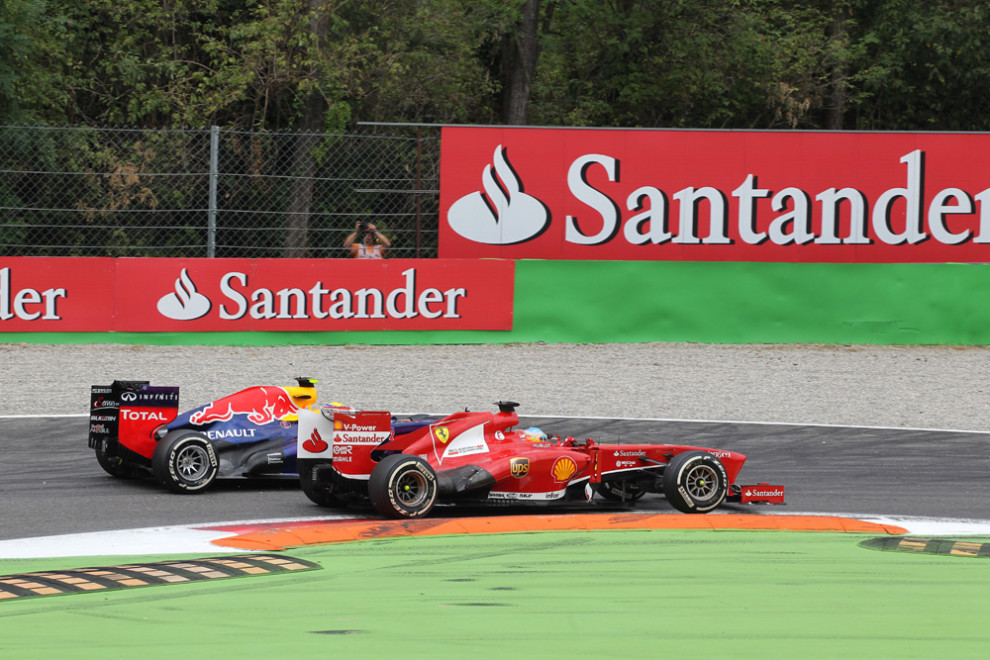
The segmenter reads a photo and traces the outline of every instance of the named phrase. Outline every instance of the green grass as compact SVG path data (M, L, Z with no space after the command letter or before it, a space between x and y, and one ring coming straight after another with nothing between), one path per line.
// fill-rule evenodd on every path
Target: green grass
M294 549L286 554L322 563L322 571L0 602L0 658L204 657L222 654L237 658L310 657L428 658L593 657L885 658L984 657L990 648L990 572L987 559L873 551L857 546L866 536L847 534L724 531L604 531L408 538ZM3 574L151 560L115 557L0 561Z

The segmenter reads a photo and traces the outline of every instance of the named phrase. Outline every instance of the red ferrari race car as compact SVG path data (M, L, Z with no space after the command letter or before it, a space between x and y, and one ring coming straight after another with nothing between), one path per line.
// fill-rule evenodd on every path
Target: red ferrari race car
M460 412L433 421L409 433L397 436L390 427L391 413L324 408L320 412L300 410L297 461L302 490L314 503L331 508L369 500L382 515L400 519L426 516L438 502L478 504L550 503L599 498L617 502L632 502L649 492L662 493L674 508L687 513L709 513L724 502L783 504L784 486L766 484L736 485L736 478L747 456L727 450L654 443L632 444L599 444L592 440L552 437L535 428L516 430L519 420L515 402L498 402L499 412Z

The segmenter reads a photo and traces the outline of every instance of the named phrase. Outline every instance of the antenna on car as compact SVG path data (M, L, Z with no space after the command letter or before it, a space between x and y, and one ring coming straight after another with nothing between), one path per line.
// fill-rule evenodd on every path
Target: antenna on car
M319 380L314 378L308 377L296 377L295 379L300 387L315 387Z
M498 407L500 413L513 413L520 404L516 402L512 401L498 401L496 404Z

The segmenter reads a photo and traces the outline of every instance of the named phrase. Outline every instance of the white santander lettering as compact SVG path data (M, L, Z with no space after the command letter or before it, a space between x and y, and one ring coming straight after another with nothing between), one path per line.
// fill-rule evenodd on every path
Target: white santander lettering
M609 183L619 183L620 162L616 157L600 154L586 154L574 159L567 171L567 186L574 199L597 212L602 226L592 235L582 230L575 215L565 216L565 242L581 245L602 245L616 238L621 224L623 240L631 245L672 243L682 245L732 245L736 236L747 245L760 245L769 241L776 245L870 245L876 240L888 245L917 244L932 238L945 245L957 245L970 241L982 244L990 243L990 187L974 195L954 186L931 192L931 201L925 209L925 153L920 148L903 155L898 161L906 166L906 186L886 189L872 203L862 191L851 187L823 189L814 195L799 187L785 186L775 190L759 187L757 174L748 172L740 185L730 192L736 206L735 231L729 235L729 201L725 192L713 186L688 186L670 195L677 203L677 233L670 231L668 196L663 189L650 185L640 186L625 197L625 209L632 213L623 221L617 204L609 194L608 186L592 187L588 174L593 167L602 167ZM770 210L780 215L761 221L759 211L768 197ZM978 217L954 220L954 229L949 229L949 216L972 216L975 212ZM846 218L845 231L840 230L840 215ZM895 218L903 218L903 226L893 227ZM821 221L817 229L813 223L816 212ZM968 228L957 226L967 220L971 223Z
M915 244L925 240L926 236L922 230L921 201L922 192L921 187L924 156L920 150L916 150L901 158L899 162L908 164L907 188L893 188L886 191L878 198L873 210L873 229L882 242L892 245L906 243ZM899 197L906 201L905 226L903 233L895 233L890 226L892 202Z
M32 288L25 288L15 292L12 288L10 267L0 268L0 320L4 321L14 319L29 321L42 320L61 320L58 311L57 306L59 298L67 298L67 290L63 288L50 288L42 292ZM42 305L41 309L36 309L36 305Z
M403 284L391 290L368 287L352 291L346 288L329 288L320 280L306 290L302 288L285 288L275 291L262 287L250 289L248 275L238 272L226 273L220 280L220 290L226 301L219 306L219 317L224 320L237 320L249 316L255 319L385 319L410 319L420 316L430 319L461 319L461 302L469 296L466 288L451 288L443 291L433 287L418 291L417 271L413 267L402 272Z
M578 200L597 211L602 221L601 230L596 234L590 236L583 233L578 226L576 217L568 215L566 219L565 241L583 245L598 245L609 241L614 237L618 229L619 209L613 200L590 185L587 178L587 172L592 165L599 165L605 168L609 182L618 182L618 161L612 157L596 154L589 154L576 159L569 168L567 178L568 187Z

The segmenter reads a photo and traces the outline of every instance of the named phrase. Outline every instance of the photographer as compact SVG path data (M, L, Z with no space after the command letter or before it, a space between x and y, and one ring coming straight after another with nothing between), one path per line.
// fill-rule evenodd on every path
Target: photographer
M374 224L359 220L356 224L355 231L348 235L343 244L344 248L348 249L350 257L364 259L383 259L391 246L389 239L379 232Z

